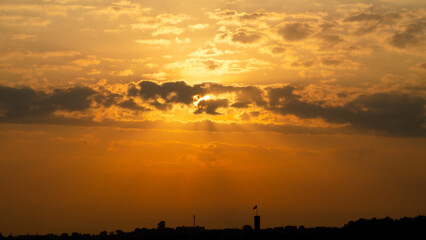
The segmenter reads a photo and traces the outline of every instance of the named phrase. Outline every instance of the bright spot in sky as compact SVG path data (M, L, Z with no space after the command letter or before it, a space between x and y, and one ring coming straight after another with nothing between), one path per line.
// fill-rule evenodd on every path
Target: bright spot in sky
M204 100L209 100L212 98L208 95L204 95L206 96L199 98L199 96L195 96L194 99L194 106L195 106L197 107L200 102Z

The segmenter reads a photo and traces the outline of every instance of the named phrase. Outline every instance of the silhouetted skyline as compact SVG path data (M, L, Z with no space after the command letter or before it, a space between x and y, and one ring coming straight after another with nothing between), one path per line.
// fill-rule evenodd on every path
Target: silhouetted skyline
M59 239L138 239L236 239L303 239L332 238L332 239L351 238L396 237L405 239L415 237L420 239L426 236L425 230L426 224L426 216L418 216L414 218L406 217L396 220L387 217L382 219L360 219L356 221L350 221L341 228L335 227L321 227L307 228L303 226L292 226L278 227L263 229L253 229L250 225L246 225L242 228L218 229L211 229L207 230L203 227L197 226L187 227L183 226L174 228L165 228L165 222L161 221L156 228L151 229L143 228L137 228L133 231L129 232L125 232L121 230L117 230L109 232L103 231L98 234L85 234L74 232L70 234L66 233L58 235L53 234L41 235L36 235L4 236L0 233L0 239L48 239L52 240Z

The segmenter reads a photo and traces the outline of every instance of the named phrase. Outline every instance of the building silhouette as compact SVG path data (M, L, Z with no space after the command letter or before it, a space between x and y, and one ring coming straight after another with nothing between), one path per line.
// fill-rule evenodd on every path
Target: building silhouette
M256 215L254 217L254 229L255 231L259 231L260 229L260 217L258 213L258 207L256 204L253 208L253 210L256 210Z
M254 216L254 230L256 230L256 231L260 230L260 217L261 216L258 215Z

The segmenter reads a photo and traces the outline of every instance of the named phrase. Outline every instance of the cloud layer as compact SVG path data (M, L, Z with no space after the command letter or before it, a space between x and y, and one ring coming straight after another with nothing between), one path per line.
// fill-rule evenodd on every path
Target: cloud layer
M143 115L152 111L158 111L166 114L176 107L184 106L192 110L192 114L220 115L235 114L235 111L246 114L245 119L250 118L246 111L258 111L285 116L294 116L301 120L308 119L319 119L329 124L346 125L353 129L397 136L425 136L425 108L426 100L422 97L393 92L389 92L366 94L359 94L349 100L333 105L326 101L313 100L302 96L304 89L289 85L278 87L274 86L266 87L226 85L215 83L204 83L191 85L183 81L159 83L151 81L141 81L141 82L129 84L126 92L118 93L86 87L76 87L60 89L55 89L51 91L37 91L28 87L24 88L0 87L0 122L30 122L51 121L53 117L63 117L68 115L59 113L80 113L80 115L73 115L72 119L93 118L94 111L115 107L123 110L130 110L139 115ZM338 97L345 97L345 94L339 94ZM273 124L283 124L283 122L276 122Z

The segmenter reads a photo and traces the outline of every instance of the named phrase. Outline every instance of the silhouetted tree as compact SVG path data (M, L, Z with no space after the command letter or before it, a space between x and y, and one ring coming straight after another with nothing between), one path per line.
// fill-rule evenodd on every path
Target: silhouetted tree
M295 226L285 226L284 230L288 232L289 233L293 233L297 232L297 227Z
M160 221L157 225L157 229L160 230L164 230L166 228L166 224L165 221Z
M253 229L251 225L244 225L243 228L244 231L252 231Z

